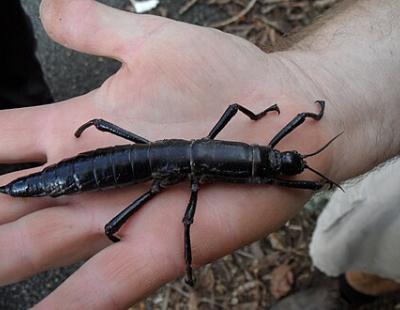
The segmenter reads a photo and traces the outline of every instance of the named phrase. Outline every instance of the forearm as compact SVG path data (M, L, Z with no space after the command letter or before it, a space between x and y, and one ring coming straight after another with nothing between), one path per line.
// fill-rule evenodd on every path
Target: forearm
M328 102L332 113L326 113L332 135L344 131L344 136L334 144L332 175L338 180L343 180L360 174L369 170L378 164L400 153L400 137L396 132L400 125L400 89L397 84L400 79L400 2L395 0L377 1L373 0L342 3L343 11L326 21L320 21L321 27L316 29L286 52L278 52L292 71L310 80L308 92L319 99L324 97Z

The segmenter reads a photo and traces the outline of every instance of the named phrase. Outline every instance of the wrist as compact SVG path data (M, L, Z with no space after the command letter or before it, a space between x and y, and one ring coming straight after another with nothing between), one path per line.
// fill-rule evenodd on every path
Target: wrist
M307 81L299 86L311 98L327 100L327 109L325 120L327 134L333 136L343 131L343 136L330 146L332 159L329 172L331 176L340 181L359 175L371 169L380 163L398 154L400 149L400 139L392 135L393 129L400 126L397 110L397 103L400 99L400 93L393 83L399 79L394 79L394 75L400 72L400 68L395 68L396 64L385 58L364 55L364 57L340 49L331 51L313 51L295 50L279 53L280 58L295 76L297 81Z
M316 97L326 99L330 109L327 110L326 121L332 134L344 131L344 135L332 145L333 156L331 169L337 180L342 180L362 174L382 162L400 153L400 137L392 132L400 126L399 111L400 92L396 82L400 79L400 54L399 1L387 0L380 1L366 0L364 1L345 1L342 6L338 6L335 14L319 20L319 28L311 29L306 37L295 45L290 51L279 53L291 70L297 71L298 81L306 80L307 91Z

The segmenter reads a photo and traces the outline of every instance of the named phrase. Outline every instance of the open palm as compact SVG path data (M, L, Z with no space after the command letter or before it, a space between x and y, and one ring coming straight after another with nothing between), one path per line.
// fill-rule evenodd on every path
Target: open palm
M92 129L88 130L77 140L73 135L74 131L89 119L103 118L152 141L167 138L200 138L206 135L230 103L239 102L256 113L277 102L283 112L279 117L274 112L257 122L250 122L247 117L237 116L218 137L222 139L264 144L298 112L317 110L311 103L317 98L308 97L305 91L296 89L291 80L294 73L277 54L267 55L245 40L214 30L176 22L153 16L140 16L112 9L92 0L44 1L42 8L42 19L49 34L57 41L67 46L84 52L112 57L122 62L122 68L99 88L83 96L48 106L0 112L2 132L0 162L30 161L46 159L49 164L97 147L128 143L120 138ZM66 308L125 308L166 282L182 274L184 270L182 218L189 198L190 188L188 182L167 189L142 208L119 232L123 242L111 244L104 234L104 225L114 216L148 188L148 184L110 191L52 198L17 199L1 195L0 200L0 257L5 258L0 265L0 282L4 284L16 281L41 271L90 258L77 272L38 306L49 309L63 302ZM216 185L202 185L199 194L198 209L192 229L192 241L194 265L200 265L222 256L274 230L296 213L311 193L303 191L283 189L271 186ZM305 125L282 142L278 147L306 152L313 151L320 146L329 134L323 124L308 120ZM322 171L329 169L328 152L311 162ZM0 185L29 172L24 171L2 177ZM300 138L308 139L306 148Z

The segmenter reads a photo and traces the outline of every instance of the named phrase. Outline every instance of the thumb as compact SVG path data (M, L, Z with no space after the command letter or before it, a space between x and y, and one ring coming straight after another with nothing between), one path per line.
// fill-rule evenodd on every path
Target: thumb
M43 25L49 36L57 42L69 48L86 53L114 58L124 62L132 58L146 35L158 28L165 22L165 19L156 16L148 15L139 15L112 8L92 0L43 0L41 4L40 14Z

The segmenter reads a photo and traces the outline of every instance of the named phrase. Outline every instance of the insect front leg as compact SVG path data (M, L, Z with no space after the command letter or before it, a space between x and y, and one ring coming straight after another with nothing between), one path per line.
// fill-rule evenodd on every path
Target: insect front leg
M277 179L276 179L269 180L269 184L270 183L281 186L293 188L305 189L314 190L318 190L322 188L326 183L319 182L315 181L301 180L291 180Z
M84 131L88 128L92 126L95 126L98 130L110 133L118 136L138 144L146 144L150 143L150 141L140 136L126 130L116 125L106 121L102 119L93 119L84 124L80 127L78 129L75 133L76 138L80 137L83 132Z
M295 118L294 118L283 128L277 133L268 145L269 147L273 148L286 136L305 121L306 118L312 118L316 120L320 120L322 117L324 113L325 106L325 102L323 101L317 101L315 102L319 104L321 108L320 112L318 114L314 113L306 112L298 114Z
M154 182L150 190L138 198L131 204L125 209L116 216L108 223L105 226L105 233L110 240L117 243L120 239L114 235L128 219L136 212L148 201L161 191L161 188L159 182Z
M256 121L265 116L268 112L275 111L279 113L280 113L279 107L276 104L272 106L257 114L238 104L231 104L226 110L220 119L210 132L206 138L210 139L214 139L219 132L223 129L238 111L240 111L250 118L251 119Z
M197 181L192 181L191 186L191 197L183 218L184 228L185 229L184 234L184 248L186 268L186 277L185 281L189 286L194 286L194 282L192 264L191 242L190 235L190 227L193 222L196 209L198 193L199 186Z

